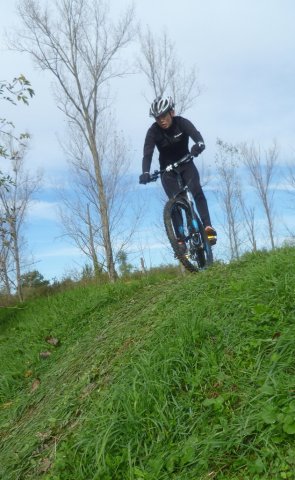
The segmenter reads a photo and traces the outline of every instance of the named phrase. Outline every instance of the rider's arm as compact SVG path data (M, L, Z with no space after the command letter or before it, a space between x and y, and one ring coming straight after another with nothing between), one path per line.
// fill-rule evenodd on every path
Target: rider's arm
M143 154L144 154L142 162L142 171L143 173L148 172L150 172L150 170L153 154L155 147L155 140L153 132L151 128L147 131L146 138L145 138Z
M204 140L201 134L196 128L193 124L192 122L187 119L182 117L181 120L181 125L183 129L184 132L196 143L200 142L204 143Z

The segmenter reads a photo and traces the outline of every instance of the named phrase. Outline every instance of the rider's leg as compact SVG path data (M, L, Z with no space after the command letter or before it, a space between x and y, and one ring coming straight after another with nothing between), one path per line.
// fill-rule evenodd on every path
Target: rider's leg
M196 167L193 162L189 162L189 163L185 165L182 173L183 181L187 184L191 191L193 195L197 209L211 245L216 244L217 236L217 232L212 226L206 198L200 183L200 179L198 171Z
M183 166L182 177L185 183L189 188L194 198L197 209L204 227L211 226L211 221L207 201L200 183L200 178L198 170L193 162L190 162Z

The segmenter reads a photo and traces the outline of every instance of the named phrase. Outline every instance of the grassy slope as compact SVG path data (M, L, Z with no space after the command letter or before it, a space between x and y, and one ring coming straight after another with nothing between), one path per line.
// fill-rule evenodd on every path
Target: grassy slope
M294 358L295 276L295 248L247 257L229 266L217 266L202 274L167 280L154 279L98 288L90 287L76 290L30 303L24 310L12 311L11 318L2 323L1 352L2 380L0 395L0 414L3 441L0 456L0 478L7 480L29 479L60 480L161 480L216 479L240 480L295 478L295 362ZM45 343L45 336L55 336L62 342L58 348ZM39 352L50 349L52 355L46 360L39 359Z

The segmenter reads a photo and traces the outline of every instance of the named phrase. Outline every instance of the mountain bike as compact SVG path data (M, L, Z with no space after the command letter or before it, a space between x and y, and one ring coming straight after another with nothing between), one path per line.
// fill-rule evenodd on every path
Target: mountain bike
M194 158L189 154L178 161L168 166L162 170L155 170L150 176L150 182L155 181L161 176L168 172L174 171L177 176L179 191L165 204L163 213L165 229L176 258L183 264L186 269L192 272L196 272L204 269L213 263L213 255L211 245L202 223L194 207L194 201L193 196L187 185L184 184L180 174L176 169L181 165L187 163ZM182 245L179 242L179 221L177 228L175 220L176 215L180 221Z

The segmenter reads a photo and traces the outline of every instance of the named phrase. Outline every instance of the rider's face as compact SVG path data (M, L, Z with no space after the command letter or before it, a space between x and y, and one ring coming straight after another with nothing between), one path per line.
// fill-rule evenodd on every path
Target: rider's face
M173 112L168 112L156 118L156 121L159 126L164 129L168 129L171 125L173 120Z

